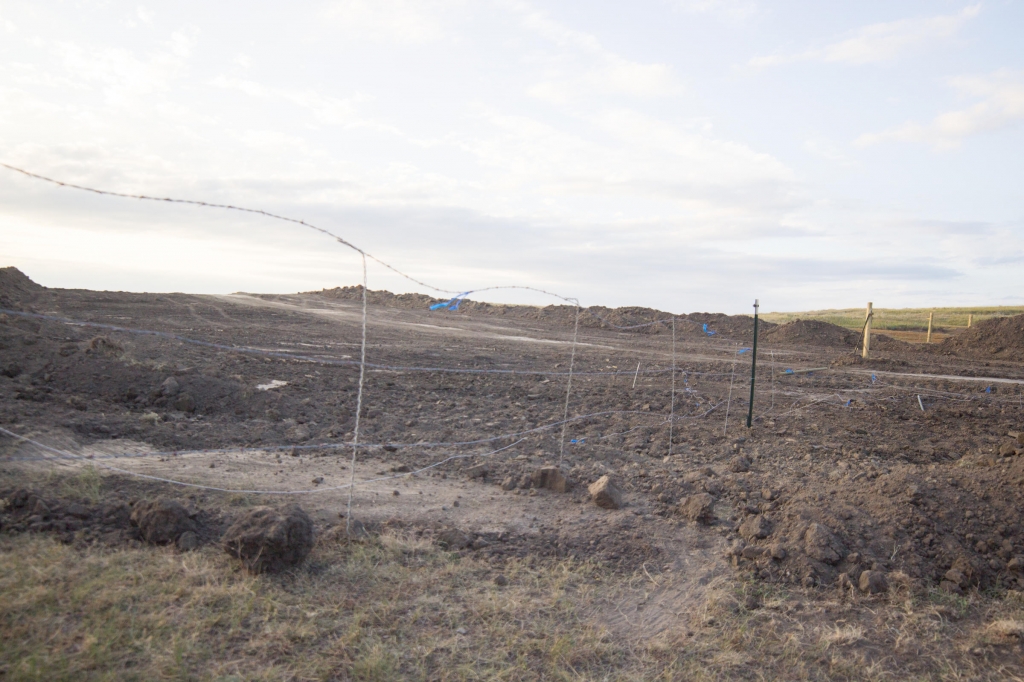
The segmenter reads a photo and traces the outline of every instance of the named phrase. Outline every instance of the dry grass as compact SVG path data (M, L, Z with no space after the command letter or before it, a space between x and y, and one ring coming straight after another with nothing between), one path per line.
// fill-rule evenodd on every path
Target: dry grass
M40 536L0 536L0 677L6 680L481 680L766 680L1019 679L1024 601L1012 592L1003 598L900 591L885 598L852 594L787 592L754 583L730 582L716 589L686 624L655 637L607 632L599 626L610 595L621 596L632 580L586 563L507 563L508 586L498 587L492 582L496 572L485 562L449 554L417 539L387 535L354 544L323 543L303 569L285 576L250 576L214 547L184 555L168 549L77 550Z
M922 332L927 329L929 313L934 313L933 328L959 331L968 325L968 315L973 315L973 324L996 317L1012 316L1024 313L1024 307L961 307L897 309L874 308L872 326L876 331L893 330L916 331ZM763 314L762 318L768 321L781 324L799 319L824 321L848 328L860 330L864 324L865 308L837 309L799 312L780 312ZM913 341L917 339L900 336L904 340Z
M151 548L80 552L42 537L20 536L0 539L0 622L5 680L105 679L388 680L399 679L643 679L665 665L613 643L583 619L593 595L593 572L588 566L560 563L533 570L523 563L504 567L510 585L495 587L489 566L445 553L425 543L387 535L364 543L319 547L305 568L289 576L250 576L214 547L190 554Z

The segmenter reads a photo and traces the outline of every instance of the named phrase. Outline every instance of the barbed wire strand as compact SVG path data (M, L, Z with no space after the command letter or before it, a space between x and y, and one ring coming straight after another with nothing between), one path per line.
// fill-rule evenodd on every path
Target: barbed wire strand
M565 441L569 406L572 384L572 374L574 367L577 340L579 325L580 306L577 300L576 306L574 330L570 360L569 374L567 380L566 395L563 416L563 424L560 441L559 467L563 463L564 455Z
M672 457L673 441L674 411L675 405L676 369L676 333L675 316L673 316L671 328L672 334L672 366L671 385L670 408L668 447L668 456Z
M727 435L728 420L731 403L731 397L734 382L736 361L733 359L732 373L729 386L729 390L725 418L725 423L723 431L723 435Z
M158 337L229 352L264 356L330 366L359 366L360 361L317 357L313 356L198 340L167 332L129 328L103 323L78 320L50 315L0 308L0 313L26 318L43 320L75 326L87 327L134 335ZM373 371L404 372L429 372L478 375L497 374L531 376L568 376L568 371L495 369L408 366L365 363L365 367ZM608 376L629 375L628 370L615 371L573 371L578 376ZM643 371L647 376L668 373L670 369L648 369ZM690 372L696 376L727 376L727 373L703 372ZM726 358L717 359L709 358L709 362L725 361ZM28 334L23 330L17 331Z
M233 489L206 485L151 475L115 467L96 460L48 445L0 427L0 432L13 438L54 454L61 458L82 461L119 474L174 485L224 493L241 494L289 495L321 493L349 489L354 483L335 486L298 490ZM460 455L453 455L416 470L399 474L360 481L361 485L414 476L452 461L463 459L489 457L512 448L526 439L521 439L513 443L488 452Z
M352 446L350 441L340 443L321 443L306 445L263 446L258 448L240 447L187 450L138 452L119 455L110 455L111 459L185 457L194 455L239 454L250 452L305 451L346 449ZM563 425L564 421L558 421L518 432L467 441L420 443L366 443L360 444L363 450L388 446L398 449L417 448L429 449L446 447L453 448L487 444L500 440L520 438L520 442L530 436ZM642 418L658 417L658 415L641 411L603 411L568 418L567 424L602 417L629 415ZM701 414L676 417L677 420L702 418L714 410L714 407ZM4 458L3 461L21 461L28 458ZM629 429L629 431L645 428L643 424ZM612 437L614 433L602 437Z
M359 431L364 387L367 333L367 273L365 253L362 258L362 265L363 281L361 331L360 368L352 446L350 486L348 492L346 523L346 535L350 535L351 525L351 512L352 502L355 486L355 470L359 441Z

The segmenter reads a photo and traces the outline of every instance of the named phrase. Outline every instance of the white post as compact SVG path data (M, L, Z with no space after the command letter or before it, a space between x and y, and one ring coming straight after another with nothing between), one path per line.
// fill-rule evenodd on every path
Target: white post
M933 317L934 313L930 311L928 321L928 328L927 333L926 344L930 344L931 342L933 322Z

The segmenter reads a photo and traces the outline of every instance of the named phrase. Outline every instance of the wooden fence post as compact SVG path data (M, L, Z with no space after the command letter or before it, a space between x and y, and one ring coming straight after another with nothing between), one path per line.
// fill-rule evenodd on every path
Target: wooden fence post
M869 357L870 345L871 323L873 315L872 309L873 305L872 302L867 302L866 315L864 330L864 335L863 342L862 357L866 359Z
M967 326L968 330L970 327L971 329L972 323L973 314L969 314L968 317L968 322Z
M933 322L933 317L934 313L930 311L928 321L928 328L927 333L926 344L930 344L931 342Z

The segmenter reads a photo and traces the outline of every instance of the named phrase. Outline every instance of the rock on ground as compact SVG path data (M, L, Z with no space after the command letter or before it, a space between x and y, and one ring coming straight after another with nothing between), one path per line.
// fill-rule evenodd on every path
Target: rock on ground
M229 527L222 538L222 544L228 553L242 560L247 569L254 573L278 571L297 566L302 563L312 548L314 539L313 523L307 514L296 504L279 510L264 506L250 510Z
M545 488L557 492L567 492L571 487L571 482L566 473L556 466L545 466L535 471L531 477L533 486L539 488Z
M622 492L609 475L604 475L589 486L588 490L594 503L598 506L607 509L619 509L622 505Z
M143 537L147 542L155 544L168 544L176 541L184 532L194 532L195 527L185 507L176 501L163 498L159 498L151 501L145 500L137 502L132 509L130 520L132 524L138 527Z

